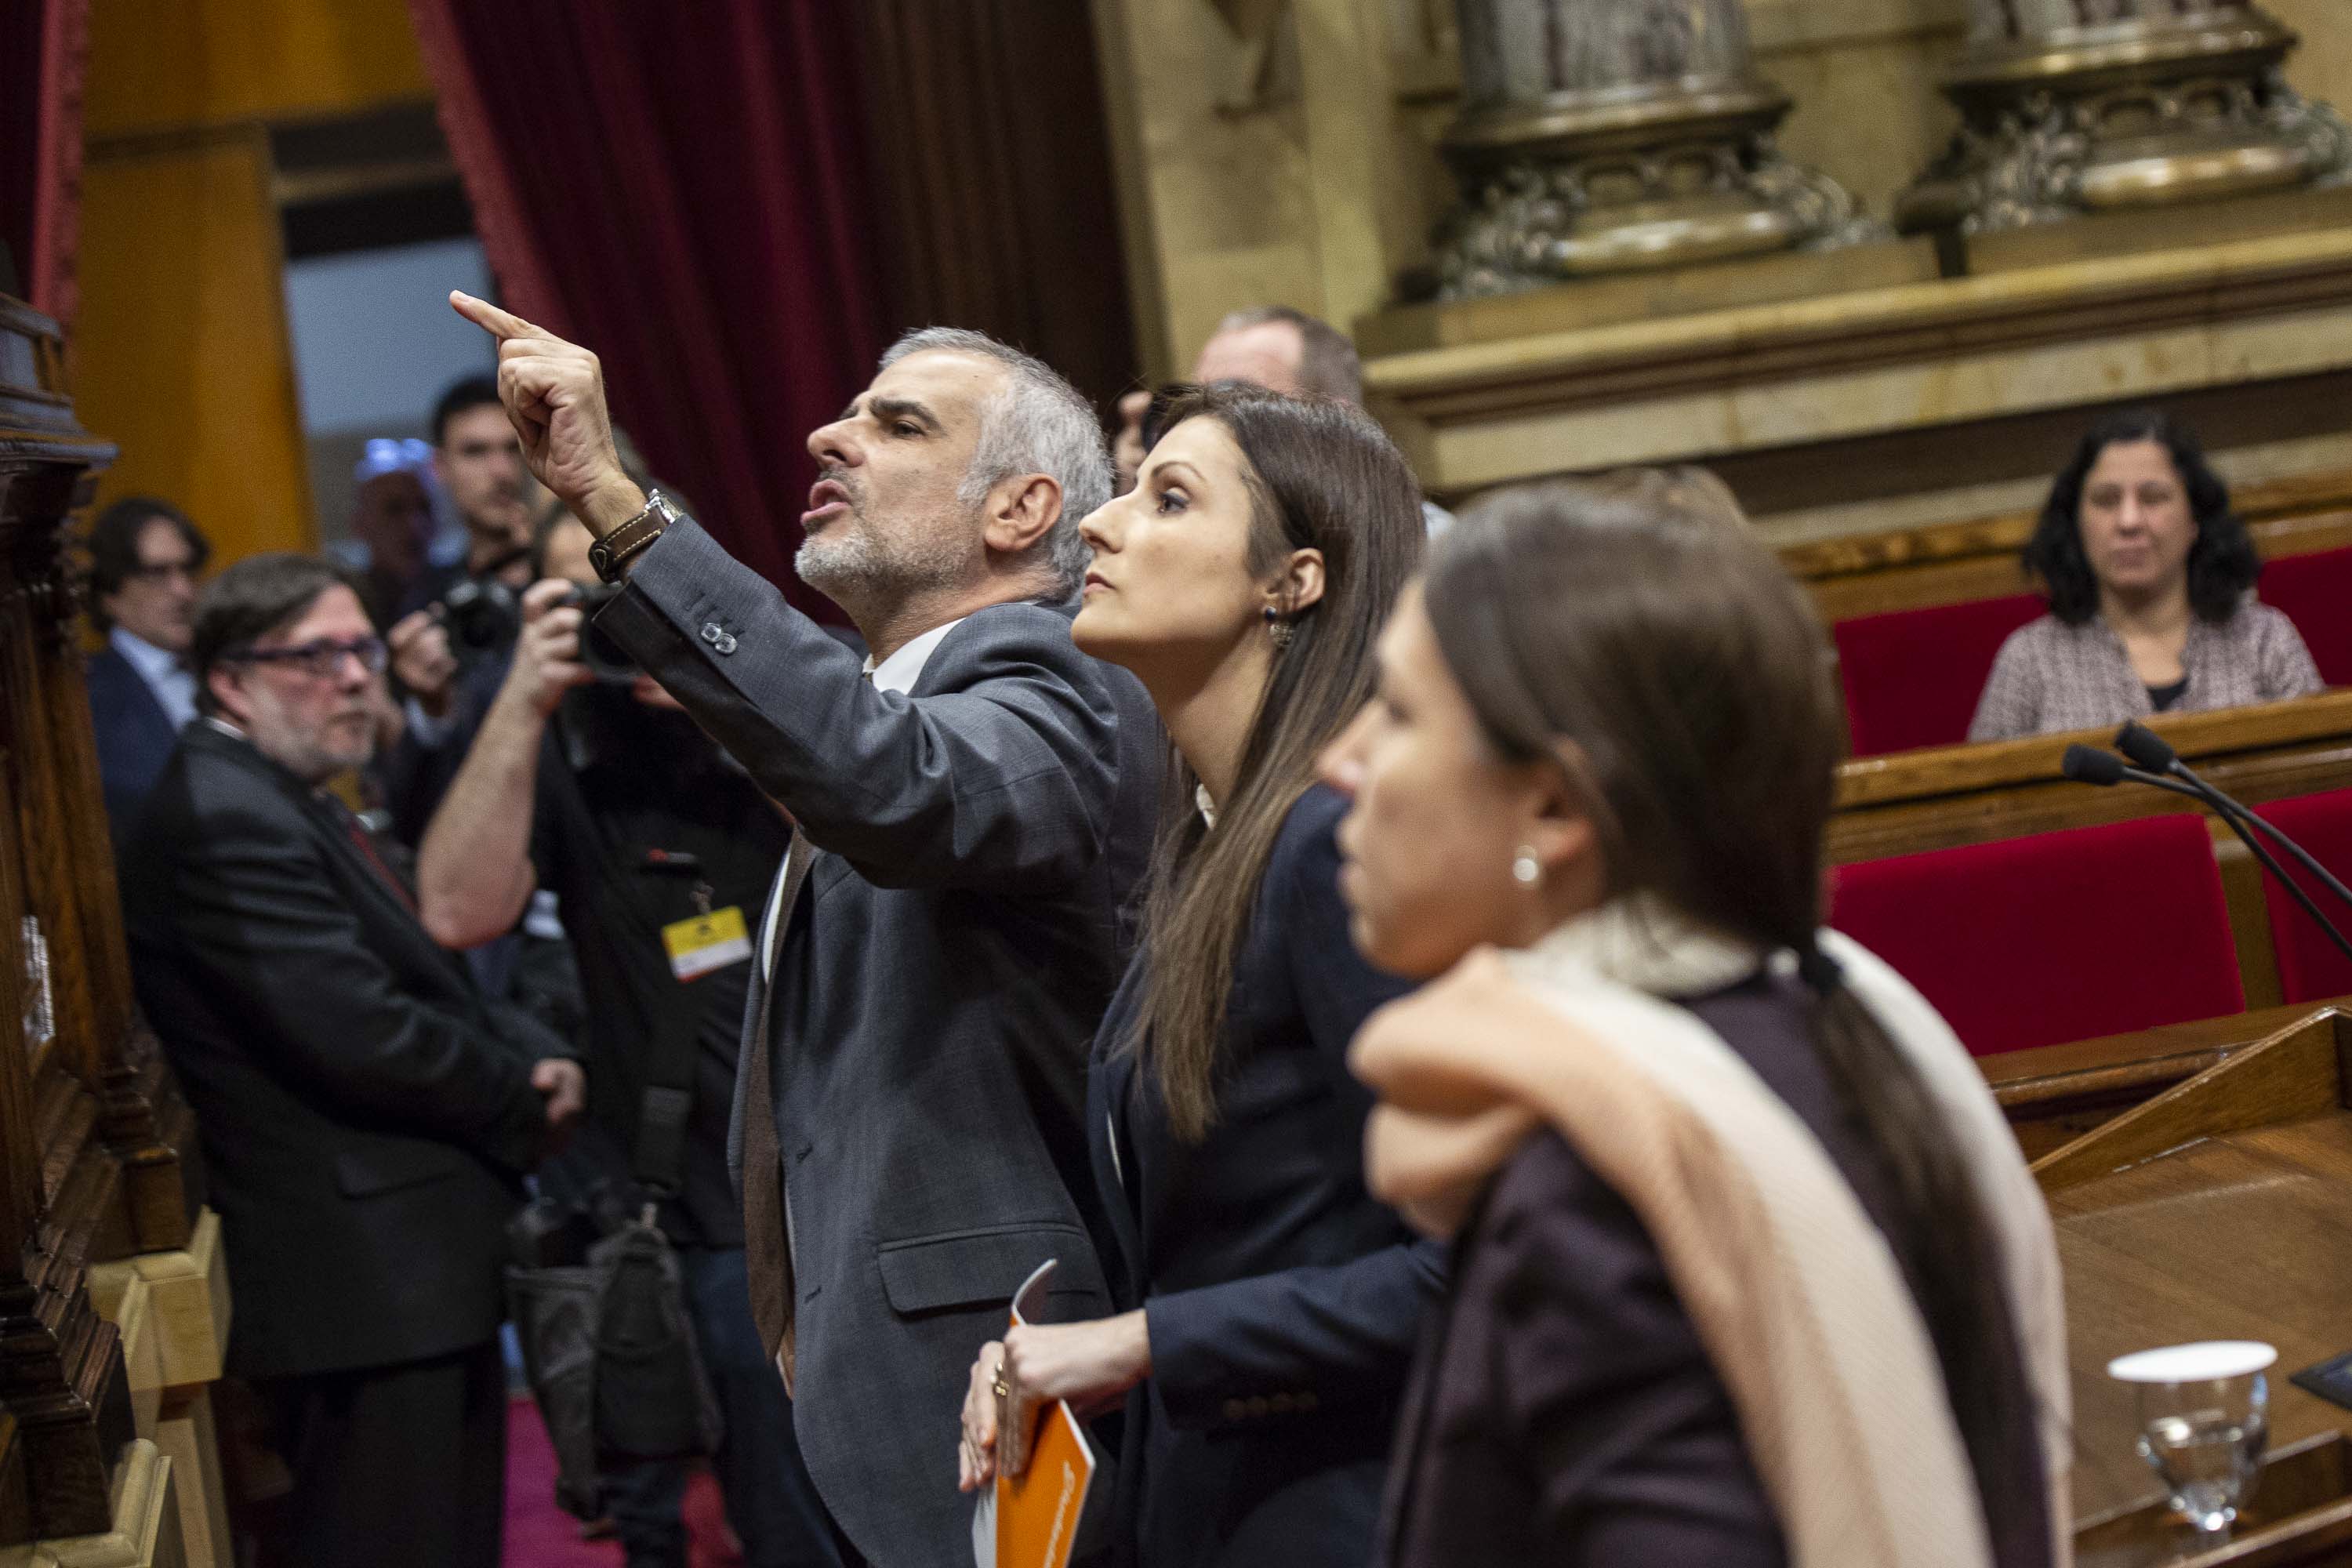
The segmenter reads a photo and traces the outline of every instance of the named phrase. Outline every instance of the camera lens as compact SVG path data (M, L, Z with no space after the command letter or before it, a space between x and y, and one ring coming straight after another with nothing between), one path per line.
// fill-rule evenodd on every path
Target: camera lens
M511 590L492 579L468 579L454 584L442 598L441 606L452 643L461 656L488 652L510 643L520 625L519 608Z

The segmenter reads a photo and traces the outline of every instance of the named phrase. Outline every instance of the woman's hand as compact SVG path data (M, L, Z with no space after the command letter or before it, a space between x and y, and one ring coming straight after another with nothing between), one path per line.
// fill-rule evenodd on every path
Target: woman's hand
M1083 1420L1113 1408L1150 1373L1150 1348L1145 1311L1137 1310L1077 1325L1017 1325L1001 1341L984 1345L972 1368L962 1419L959 1487L968 1492L992 1481L1000 1469L1016 1476L1026 1468L1031 1433L1040 1405L1066 1399Z
M971 1493L992 1478L1000 1401L993 1388L1003 1364L1005 1348L1003 1342L992 1341L982 1346L971 1370L966 1401L961 1414L959 1460L959 1489Z

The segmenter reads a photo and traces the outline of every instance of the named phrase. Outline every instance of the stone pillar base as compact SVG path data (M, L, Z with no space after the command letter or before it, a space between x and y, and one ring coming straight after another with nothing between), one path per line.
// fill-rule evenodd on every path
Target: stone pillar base
M1977 47L1944 84L1966 119L1950 150L1897 203L1897 226L1906 232L1997 233L2093 214L2156 207L2352 180L2352 126L2328 106L2305 100L2285 83L2281 64L2298 41L2293 33L2257 9L2178 24L2134 21Z
M1744 80L1562 95L1556 102L1474 117L1454 129L1444 148L1461 177L1465 195L1438 237L1441 297L1468 299L1576 279L1801 248L1823 249L1886 236L1835 181L1780 156L1771 136L1790 101L1769 86Z

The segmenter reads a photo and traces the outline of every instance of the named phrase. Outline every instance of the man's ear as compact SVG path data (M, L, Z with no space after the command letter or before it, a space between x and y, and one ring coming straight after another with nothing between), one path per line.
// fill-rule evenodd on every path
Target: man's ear
M207 689L220 715L241 726L248 722L250 709L246 700L238 672L234 666L217 665L209 671L206 678Z
M1048 536L1061 517L1063 497L1060 483L1046 474L1027 474L1005 479L992 489L987 500L982 539L990 554L1014 557L1027 554Z

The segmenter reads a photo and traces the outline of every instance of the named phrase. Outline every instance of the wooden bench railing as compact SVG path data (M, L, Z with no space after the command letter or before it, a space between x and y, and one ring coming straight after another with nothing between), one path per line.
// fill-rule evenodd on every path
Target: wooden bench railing
M2092 731L1903 752L1847 762L1839 768L1836 813L1830 825L1829 851L1832 865L1987 842L2163 813L2199 812L2213 833L2248 1004L2258 1008L2280 1000L2274 950L2259 866L2218 818L2189 799L2147 787L2127 784L2104 789L2064 780L2060 759L2070 742L2107 743L2112 732ZM2150 721L2210 783L2249 805L2352 786L2352 690L2256 707L2158 717Z

